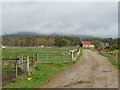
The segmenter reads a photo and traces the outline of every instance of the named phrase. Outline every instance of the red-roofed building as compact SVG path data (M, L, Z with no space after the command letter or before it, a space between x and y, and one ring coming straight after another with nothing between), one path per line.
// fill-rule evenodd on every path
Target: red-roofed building
M80 44L81 47L85 47L86 48L87 47L94 48L94 44L90 42L86 41L81 41Z

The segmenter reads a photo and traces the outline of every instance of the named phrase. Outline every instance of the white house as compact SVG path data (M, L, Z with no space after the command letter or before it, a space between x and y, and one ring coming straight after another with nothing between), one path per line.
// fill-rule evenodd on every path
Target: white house
M2 49L7 48L1 44L0 43L0 48L4 48Z
M80 46L85 48L89 47L90 48L94 48L95 46L93 43L84 41L81 41L80 44Z

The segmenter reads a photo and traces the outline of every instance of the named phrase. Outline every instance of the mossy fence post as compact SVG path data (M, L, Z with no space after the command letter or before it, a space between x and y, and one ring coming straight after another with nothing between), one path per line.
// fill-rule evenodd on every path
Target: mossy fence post
M30 64L29 60L29 56L27 56L27 71L28 75L30 75L30 71L29 62Z
M74 51L72 50L70 51L71 55L71 59L73 62L74 54L73 56Z
M16 78L18 75L18 64L17 59L15 64L16 72Z
M38 62L38 54L36 54L36 62Z
M18 75L18 67L21 67L22 61L21 59L24 59L20 57L22 56L18 57L17 56L15 65L16 71L16 78Z
M72 62L74 58L73 52L74 53L72 50L71 54L72 52Z
M21 63L21 67L23 71L24 68L24 64L23 55L21 55L20 57Z

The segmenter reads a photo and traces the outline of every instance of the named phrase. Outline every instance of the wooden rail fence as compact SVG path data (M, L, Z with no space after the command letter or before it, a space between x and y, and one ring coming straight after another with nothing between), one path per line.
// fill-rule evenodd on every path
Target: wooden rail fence
M8 82L12 80L12 79L22 74L27 73L29 76L31 72L30 70L30 66L31 66L35 65L38 61L38 56L36 53L36 55L32 57L20 55L20 57L18 58L3 58L2 63L3 61L2 69L3 67L3 73L2 77L3 75L2 80L3 84ZM11 68L11 71L9 71L4 72L4 67L8 67L8 70ZM21 74L20 73L21 71Z

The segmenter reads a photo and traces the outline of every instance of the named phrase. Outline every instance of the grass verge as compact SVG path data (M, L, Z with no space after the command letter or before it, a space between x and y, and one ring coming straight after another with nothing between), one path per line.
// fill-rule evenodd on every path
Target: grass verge
M3 86L3 88L34 88L39 86L40 85L41 85L51 79L51 77L61 71L66 67L72 64L73 63L60 63L62 64L58 63L60 64L56 64L52 63L54 64L37 64L33 69L33 71L30 76L26 75L20 76L14 80L10 83ZM33 78L30 80L28 80L28 78Z
M116 68L119 70L120 70L120 65L113 57L109 57L106 55L100 52L98 53L107 58L108 58L109 62Z

